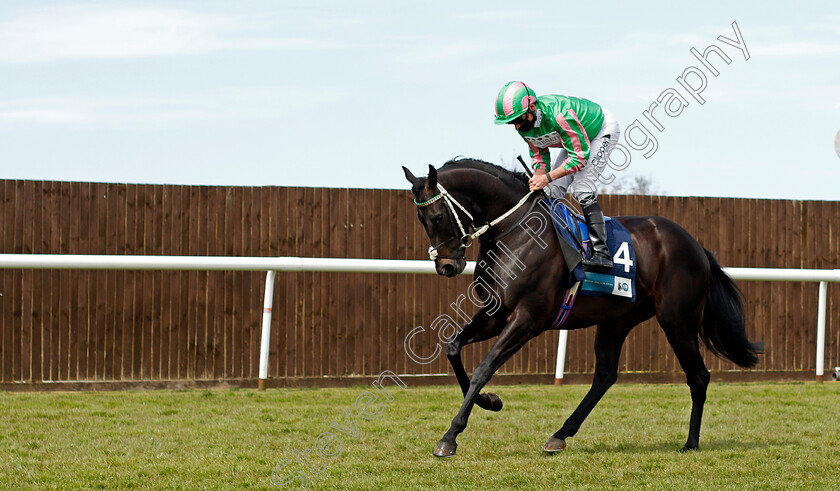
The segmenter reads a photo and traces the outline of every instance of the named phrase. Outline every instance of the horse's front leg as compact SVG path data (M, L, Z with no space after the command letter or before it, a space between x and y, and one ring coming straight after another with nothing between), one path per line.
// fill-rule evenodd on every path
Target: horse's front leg
M503 317L488 315L483 309L478 311L462 330L455 334L446 344L446 354L464 396L466 397L470 386L470 378L464 367L461 355L462 348L469 344L486 340L498 335L504 327L505 321ZM501 398L494 393L485 393L478 396L475 402L478 406L486 410L497 411L501 410L503 405Z
M462 406L452 422L450 428L444 435L434 451L434 455L438 457L450 457L454 455L457 447L456 438L466 427L473 405L477 402L481 389L487 384L494 373L514 354L528 341L539 333L532 326L530 316L517 309L486 356L478 366L469 381Z

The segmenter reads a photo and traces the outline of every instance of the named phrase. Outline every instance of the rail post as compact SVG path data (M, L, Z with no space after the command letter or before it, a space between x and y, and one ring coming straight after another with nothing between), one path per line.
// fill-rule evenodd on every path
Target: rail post
M559 335L557 353L557 360L556 364L554 385L561 385L564 377L565 361L567 348L568 332L567 330L560 330Z
M825 336L826 314L827 292L827 282L822 280L819 284L818 307L817 345L816 348L816 382L822 382L824 377L824 364Z
M258 390L265 390L268 371L268 360L270 339L272 312L274 283L276 271L270 270L266 275L262 323L258 384Z

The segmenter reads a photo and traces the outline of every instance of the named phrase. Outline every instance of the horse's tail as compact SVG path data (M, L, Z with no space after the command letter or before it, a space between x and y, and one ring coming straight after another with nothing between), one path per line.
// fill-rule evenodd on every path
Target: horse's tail
M711 271L710 290L704 312L700 335L708 349L718 356L728 359L742 367L749 368L755 366L758 361L757 355L763 352L763 343L751 343L746 336L743 302L743 294L730 277L724 272L712 253L704 249L709 262Z

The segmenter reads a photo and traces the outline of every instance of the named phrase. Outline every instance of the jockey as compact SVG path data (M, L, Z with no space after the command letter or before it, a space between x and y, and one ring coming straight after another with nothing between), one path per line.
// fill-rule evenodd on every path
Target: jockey
M496 100L496 124L512 124L529 146L534 173L528 184L533 192L548 186L553 196L561 199L569 189L582 208L589 231L592 252L591 257L583 260L585 269L611 269L613 265L608 247L603 213L597 201L596 181L605 168L609 155L619 140L620 128L614 116L590 100L560 95L545 95L538 97L532 89L521 81L512 81L503 86ZM549 147L560 149L555 160L551 164Z

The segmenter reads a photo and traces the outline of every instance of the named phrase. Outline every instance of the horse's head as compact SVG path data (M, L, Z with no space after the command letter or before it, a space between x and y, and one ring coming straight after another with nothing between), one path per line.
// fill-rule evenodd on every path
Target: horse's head
M434 260L437 273L447 277L454 277L461 273L466 266L465 250L466 242L470 238L463 233L472 225L470 217L458 216L458 211L445 199L441 199L444 195L438 185L438 176L435 168L429 164L429 175L424 178L415 177L408 168L403 167L406 178L412 185L412 191L417 209L417 216L431 240L430 255Z

